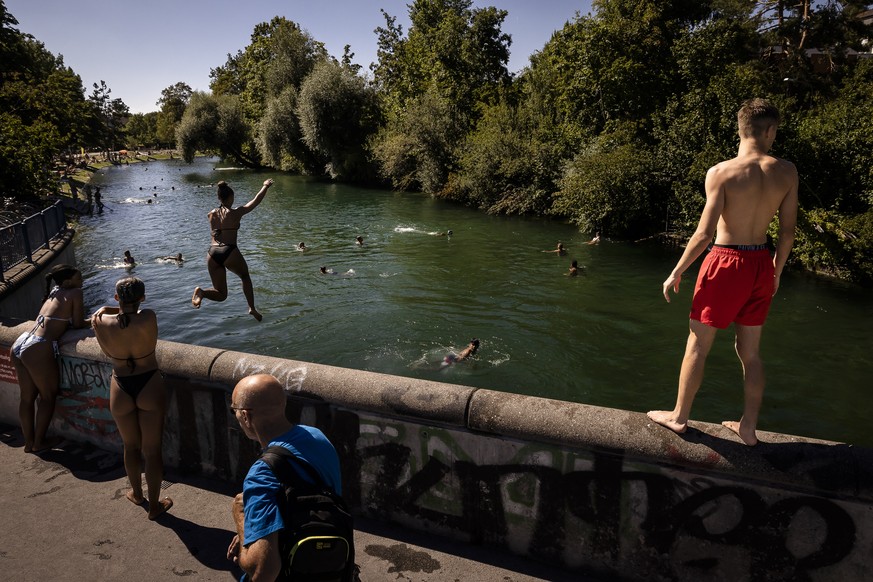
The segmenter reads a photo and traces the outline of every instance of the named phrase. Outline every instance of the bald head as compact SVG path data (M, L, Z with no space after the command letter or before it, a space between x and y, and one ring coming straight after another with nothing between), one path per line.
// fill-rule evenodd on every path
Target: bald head
M284 418L286 399L284 388L274 376L267 374L256 374L244 378L238 382L233 391L232 400L235 407L249 409L257 411L266 418L279 417Z

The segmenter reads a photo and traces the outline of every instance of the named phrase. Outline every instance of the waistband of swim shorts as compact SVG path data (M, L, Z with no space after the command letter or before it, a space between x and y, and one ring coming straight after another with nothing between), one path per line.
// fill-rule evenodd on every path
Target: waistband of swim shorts
M738 255L751 256L760 255L769 257L772 251L772 247L768 244L754 245L732 245L712 244L709 248L710 252L723 255L731 255L740 256Z

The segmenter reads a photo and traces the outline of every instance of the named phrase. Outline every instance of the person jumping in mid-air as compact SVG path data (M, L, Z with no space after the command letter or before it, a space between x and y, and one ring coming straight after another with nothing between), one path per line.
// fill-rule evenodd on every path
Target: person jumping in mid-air
M218 182L217 194L221 205L208 213L208 219L211 227L212 239L207 258L207 265L213 288L205 289L196 286L191 300L193 308L199 308L204 298L222 303L227 297L227 282L226 273L228 269L240 278L249 308L249 312L256 320L261 321L263 316L255 309L253 287L245 259L237 246L237 236L241 218L256 208L264 198L273 181L268 178L253 199L242 206L233 209L234 192L225 181Z

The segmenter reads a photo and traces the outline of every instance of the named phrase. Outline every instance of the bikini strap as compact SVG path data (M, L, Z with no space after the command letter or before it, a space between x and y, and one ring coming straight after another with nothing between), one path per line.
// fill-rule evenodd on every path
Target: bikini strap
M103 353L111 359L121 361L125 361L132 372L134 371L136 367L135 360L143 359L148 357L154 354L156 350L153 351L145 355L136 357L130 356L126 358L119 358L112 356L103 349Z

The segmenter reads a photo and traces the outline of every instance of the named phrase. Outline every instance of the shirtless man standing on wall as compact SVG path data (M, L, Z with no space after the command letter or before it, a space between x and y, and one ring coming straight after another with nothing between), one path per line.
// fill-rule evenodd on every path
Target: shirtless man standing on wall
M740 421L726 421L721 424L738 434L744 443L751 446L757 444L756 428L765 384L764 370L759 351L762 329L773 296L779 288L780 277L793 243L797 214L798 172L792 163L767 155L775 139L779 120L779 111L765 99L751 99L743 104L738 114L740 144L737 157L720 163L709 169L705 182L706 202L697 228L675 268L663 284L663 294L668 303L670 288L677 294L682 275L707 247L715 234L715 242L700 268L690 314L690 331L680 373L677 400L673 411L651 411L646 414L650 419L680 434L685 432L694 398L703 380L704 364L718 329L724 329L734 322L736 337L736 352L742 364L744 376L744 410ZM778 242L772 259L766 236L769 225L778 212L779 221Z

